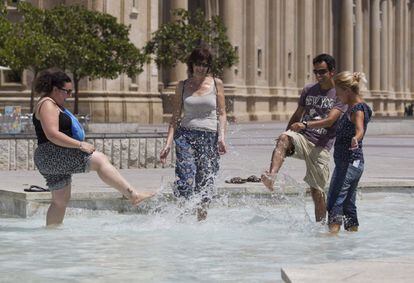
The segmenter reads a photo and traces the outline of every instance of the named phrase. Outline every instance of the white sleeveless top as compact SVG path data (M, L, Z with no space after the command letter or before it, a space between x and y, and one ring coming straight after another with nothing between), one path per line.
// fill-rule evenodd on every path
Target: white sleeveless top
M193 129L197 129L211 131L217 131L218 126L217 111L217 104L216 87L214 81L213 81L209 90L205 93L199 96L193 96L192 93L185 92L185 88L186 80L183 87L184 89L182 94L183 98L183 117L181 121L181 126L185 128Z

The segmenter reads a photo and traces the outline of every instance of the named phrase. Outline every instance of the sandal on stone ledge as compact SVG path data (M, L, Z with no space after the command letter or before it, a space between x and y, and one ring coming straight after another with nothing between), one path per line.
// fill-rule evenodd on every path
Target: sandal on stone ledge
M257 175L253 175L249 176L246 180L248 182L254 182L256 183L261 182L261 178L256 176Z
M225 180L225 183L238 184L242 184L247 182L246 179L242 179L241 177L234 177L229 180Z
M32 185L28 188L24 189L25 192L49 192L50 190L36 185Z

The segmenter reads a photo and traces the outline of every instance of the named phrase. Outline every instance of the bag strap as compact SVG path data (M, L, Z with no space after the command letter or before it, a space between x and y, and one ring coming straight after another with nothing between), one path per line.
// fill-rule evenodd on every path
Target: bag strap
M183 114L184 106L184 96L185 84L187 81L187 79L183 81L183 83L181 95L181 109L180 118Z
M58 105L57 104L52 98L45 96L46 97L42 97L38 102L35 107L34 112L35 118L38 119L37 116L38 118L37 114L39 114L40 109L44 102L49 100L50 101L55 104L59 111L62 112Z

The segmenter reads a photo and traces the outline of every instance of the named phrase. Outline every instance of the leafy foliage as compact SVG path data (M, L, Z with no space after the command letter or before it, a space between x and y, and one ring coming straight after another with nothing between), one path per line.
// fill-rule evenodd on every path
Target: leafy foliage
M26 69L32 70L35 76L40 70L52 67L56 67L70 72L73 76L75 91L75 103L74 112L78 114L78 91L79 81L87 75L90 79L101 78L108 78L113 79L124 73L133 76L141 72L143 64L148 60L129 40L129 27L122 24L117 23L116 18L110 15L88 10L82 6L58 6L50 10L41 10L28 3L21 2L18 6L19 11L22 16L22 21L15 23L10 23L0 11L0 63L20 72Z
M21 2L18 6L19 12L23 19L13 24L6 19L0 26L7 27L1 39L2 44L0 47L0 62L9 67L15 72L21 74L26 69L32 71L35 77L40 70L54 66L58 58L65 56L65 51L61 45L53 40L47 33L44 28L45 14L42 10L38 9L27 3ZM30 103L30 111L33 111L34 99L34 92L32 87Z
M153 34L153 38L148 42L144 48L145 54L154 54L157 66L171 67L175 65L177 61L185 63L192 50L202 43L208 44L211 48L213 52L213 63L212 70L214 74L220 76L223 72L224 68L233 66L238 60L237 55L226 34L226 29L221 20L217 15L210 20L206 20L204 14L198 9L193 15L183 9L173 10L173 14L178 17L177 21L164 24Z
M11 35L12 26L10 22L8 21L6 17L7 15L7 11L5 6L4 1L0 1L0 65L7 65L7 56L4 50L5 44L6 39Z
M26 69L32 70L35 75L41 70L54 66L58 59L65 56L65 51L62 45L55 41L48 35L44 25L45 19L45 15L44 11L40 10L25 2L21 2L18 7L19 11L22 16L22 21L20 21L11 25L12 28L4 43L4 49L8 62L9 67L20 72Z
M73 76L75 87L75 107L74 112L78 114L78 81L88 75L91 79L98 78L108 78L113 79L117 77L122 73L126 73L131 76L142 72L142 65L146 60L144 55L129 41L129 27L122 24L117 23L116 18L110 15L88 10L82 6L59 6L53 9L45 11L46 15L45 27L49 34L55 42L58 42L64 46L66 51L66 56L60 58L56 65L61 68L70 71Z

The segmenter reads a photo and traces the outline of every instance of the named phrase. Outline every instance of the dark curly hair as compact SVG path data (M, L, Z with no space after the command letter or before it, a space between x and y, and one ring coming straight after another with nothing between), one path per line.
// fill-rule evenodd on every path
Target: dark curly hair
M194 64L198 63L207 62L208 66L208 73L209 71L210 73L213 59L213 57L209 47L204 44L194 49L188 58L187 62L188 72L189 75L192 76L194 72L193 68Z
M40 72L37 78L36 79L34 89L36 93L41 94L45 96L49 95L52 91L54 86L55 87L60 88L64 87L65 83L67 83L71 82L71 79L67 74L60 70L54 71L49 70L45 70L41 72Z
M336 66L335 67L336 63L335 60L331 55L327 54L321 54L317 56L313 59L313 65L324 62L327 64L328 68L329 71L331 72L335 70Z

